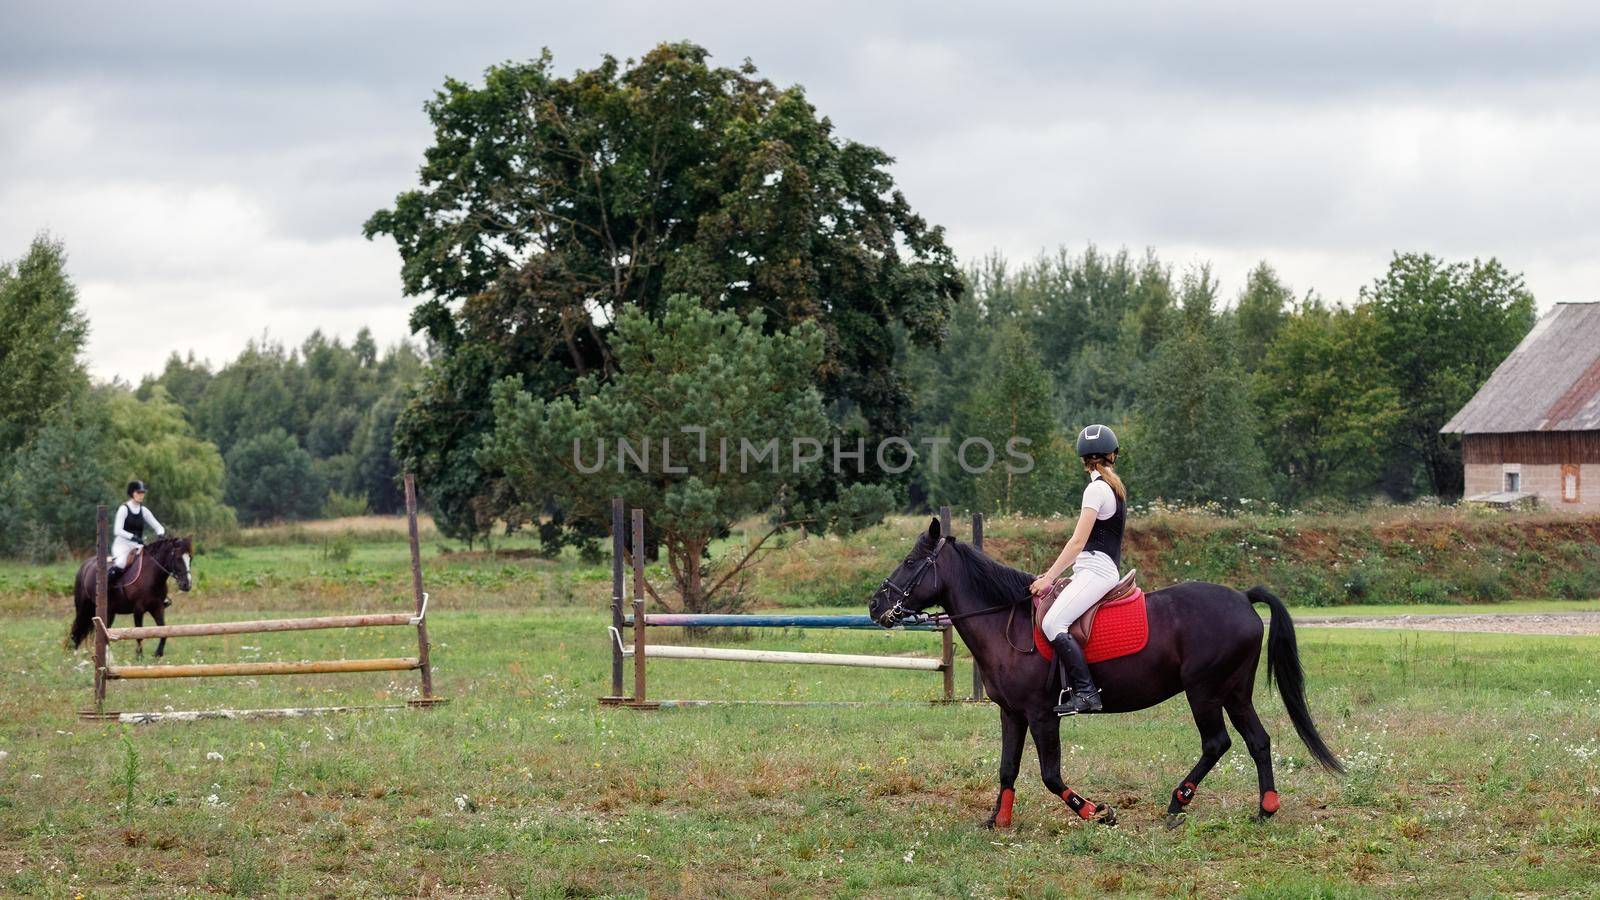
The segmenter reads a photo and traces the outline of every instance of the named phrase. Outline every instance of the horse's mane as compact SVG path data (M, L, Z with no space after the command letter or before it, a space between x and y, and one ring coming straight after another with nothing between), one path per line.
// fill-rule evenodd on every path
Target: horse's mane
M186 538L174 536L165 536L145 544L145 551L165 565L171 562L176 563L176 557L181 556L183 547L187 542Z
M991 603L1016 602L1028 595L1034 576L1003 564L989 557L973 545L951 539L949 544L964 561L968 580L971 587Z

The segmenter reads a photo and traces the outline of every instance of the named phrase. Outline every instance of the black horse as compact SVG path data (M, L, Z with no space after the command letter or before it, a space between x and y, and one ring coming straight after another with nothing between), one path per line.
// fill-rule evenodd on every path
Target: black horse
M169 577L177 581L180 591L187 592L192 588L190 562L193 552L193 541L187 538L165 537L154 541L142 548L118 581L108 588L108 616L105 623L109 628L118 614L133 614L136 626L142 626L144 616L150 613L157 625L164 625L164 610L167 602ZM68 639L70 647L77 648L93 630L93 619L96 614L96 561L92 556L79 567L74 586L75 616ZM166 638L161 638L154 656L163 657ZM142 656L142 641L136 641L136 654Z
M1203 743L1200 759L1172 794L1168 809L1168 826L1177 825L1200 782L1232 744L1223 721L1224 711L1244 740L1257 769L1260 795L1258 819L1270 817L1280 807L1272 772L1269 736L1254 710L1252 697L1264 626L1251 604L1264 603L1271 609L1267 677L1276 680L1295 729L1315 759L1331 772L1344 769L1317 731L1305 701L1302 671L1291 617L1281 601L1262 586L1244 593L1218 584L1186 582L1146 595L1149 639L1143 650L1091 666L1108 714L1148 708L1185 692ZM1009 827L1015 786L1027 731L1032 731L1044 785L1085 819L1115 824L1115 810L1077 795L1061 780L1059 718L1053 711L1060 688L1057 666L1033 650L1030 585L1035 576L1000 564L973 547L942 534L936 518L908 556L875 593L868 607L873 618L886 628L914 619L930 607L941 607L973 654L988 693L1001 710L1000 792L987 826Z

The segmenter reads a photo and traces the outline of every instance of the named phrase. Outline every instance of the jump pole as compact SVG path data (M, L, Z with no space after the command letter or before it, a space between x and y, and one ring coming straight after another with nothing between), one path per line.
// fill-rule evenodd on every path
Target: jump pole
M94 709L80 712L80 719L131 723L315 715L333 712L378 709L428 708L448 701L433 694L426 615L428 600L422 581L415 484L411 473L404 476L415 614L393 613L116 628L109 628L107 564L109 548L107 507L97 506L96 604L94 658ZM245 710L211 710L159 713L107 713L104 707L108 680L399 671L417 668L421 678L421 697L396 705ZM259 633L354 627L414 625L418 633L417 657L285 662L114 666L109 662L109 644L114 641L176 637Z
M404 487L408 524L410 559L415 604L418 645L417 667L420 673L422 697L407 702L409 706L430 707L444 701L434 696L430 658L430 647L425 614L427 600L422 579L417 512L417 501L414 475L408 472L404 476Z
M970 701L980 701L986 699L985 689L980 671L974 658L972 669L972 691ZM972 544L980 553L983 549L983 516L981 512L974 512L972 516Z
M985 693L980 672L974 659L972 669L972 693L971 700L978 701L985 699ZM942 505L939 509L939 515L941 527L941 533L947 536L952 534L952 519L951 510L948 505ZM973 538L972 543L977 550L982 551L982 520L981 513L974 513L972 519Z
M612 568L612 596L611 600L612 626L615 632L620 635L624 620L625 583L623 558L624 552L625 504L621 497L612 499L611 515L613 555ZM624 693L624 654L619 641L609 641L612 663L611 693L601 701L614 703L626 700Z
M644 573L644 509L634 507L632 515L633 608L636 622L642 623L646 622L645 612L647 591ZM646 683L646 626L641 625L634 628L634 694L628 705L633 708L652 709L660 705L648 702Z
M108 511L105 504L97 505L96 614L102 622L108 617ZM97 627L94 649L94 694L95 706L93 712L94 716L105 716L105 705L108 655L108 640L104 630Z

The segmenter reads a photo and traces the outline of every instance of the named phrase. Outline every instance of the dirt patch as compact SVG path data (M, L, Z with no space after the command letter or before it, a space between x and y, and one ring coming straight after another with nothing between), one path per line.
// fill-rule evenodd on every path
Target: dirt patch
M1534 614L1453 614L1358 617L1297 617L1296 624L1309 626L1467 632L1572 636L1587 636L1600 635L1600 612L1573 612Z

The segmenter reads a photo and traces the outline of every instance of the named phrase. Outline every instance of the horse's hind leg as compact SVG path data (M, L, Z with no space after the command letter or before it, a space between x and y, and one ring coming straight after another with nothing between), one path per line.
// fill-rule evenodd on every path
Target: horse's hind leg
M1279 798L1275 788L1270 747L1270 737L1258 718L1249 694L1234 697L1226 705L1227 712L1235 728L1243 738L1257 769L1260 799L1257 820L1264 821L1276 813L1279 807Z
M999 774L1000 789L991 815L984 825L990 828L1009 828L1012 824L1012 812L1014 797L1014 787L1019 771L1026 738L1027 723L1024 717L1002 711L1001 717L1002 735L1002 747Z
M1109 806L1098 804L1080 796L1070 789L1061 778L1060 727L1060 718L1047 710L1046 714L1030 723L1040 765L1041 779L1048 790L1062 798L1075 813L1085 820L1098 821L1106 825L1117 825L1116 811Z
M1232 746L1223 719L1222 704L1209 699L1201 699L1190 693L1189 698L1192 713L1202 739L1202 755L1185 779L1172 793L1168 809L1167 824L1169 828L1181 823L1183 810L1193 798L1194 791L1220 758Z

